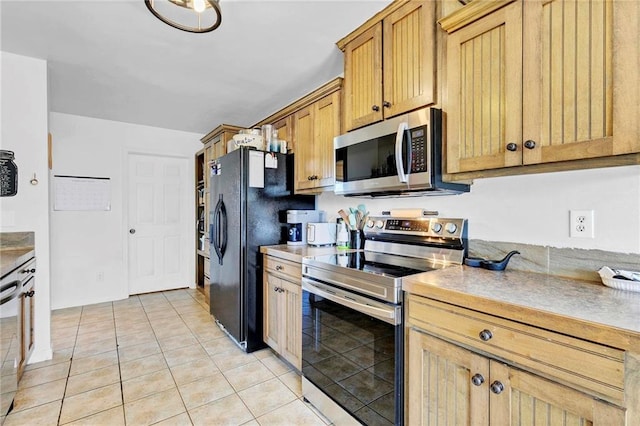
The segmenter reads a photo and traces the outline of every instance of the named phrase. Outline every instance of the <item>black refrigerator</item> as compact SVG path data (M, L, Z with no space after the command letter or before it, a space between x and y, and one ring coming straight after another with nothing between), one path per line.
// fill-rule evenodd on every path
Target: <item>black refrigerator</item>
M210 311L218 324L245 352L252 352L266 346L263 340L263 312L262 257L259 246L283 243L287 240L286 209L315 209L315 196L293 194L293 155L265 152L241 147L216 160L211 169L210 202L211 209L209 234L210 246Z

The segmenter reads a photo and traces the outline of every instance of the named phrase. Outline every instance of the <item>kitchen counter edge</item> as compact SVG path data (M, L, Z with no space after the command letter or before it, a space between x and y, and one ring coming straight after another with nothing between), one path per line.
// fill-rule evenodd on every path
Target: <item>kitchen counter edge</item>
M403 290L409 293L535 326L618 348L640 353L640 293L611 289L597 282L583 281L544 274L518 271L492 271L464 266L453 266L440 270L426 272L406 278L403 282Z
M342 249L339 249L334 246L315 247L306 245L294 245L280 244L282 245L265 246L261 246L260 251L262 253L298 263L302 263L302 258L312 256L334 254L346 251Z

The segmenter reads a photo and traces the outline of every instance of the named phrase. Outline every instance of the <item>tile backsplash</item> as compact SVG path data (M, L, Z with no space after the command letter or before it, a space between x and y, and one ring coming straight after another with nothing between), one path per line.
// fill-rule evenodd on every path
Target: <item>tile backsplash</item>
M471 239L469 243L469 256L497 260L502 259L509 251L516 250L521 253L512 257L507 267L509 269L548 274L572 278L599 282L600 278L597 272L602 266L608 266L619 269L640 270L640 255L633 253L629 254L595 250L550 247L517 243L477 240Z

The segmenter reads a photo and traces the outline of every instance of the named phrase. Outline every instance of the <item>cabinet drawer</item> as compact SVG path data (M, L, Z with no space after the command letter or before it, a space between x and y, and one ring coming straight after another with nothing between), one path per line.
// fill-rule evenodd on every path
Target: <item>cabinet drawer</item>
M469 348L516 365L523 366L559 381L584 389L590 390L612 402L622 404L624 400L624 351L560 334L502 318L417 296L411 295L408 298L408 317L410 325L456 342Z
M294 278L295 282L300 282L302 277L302 273L301 264L299 263L289 261L272 256L267 255L264 259L265 265L265 270L279 274L282 274Z

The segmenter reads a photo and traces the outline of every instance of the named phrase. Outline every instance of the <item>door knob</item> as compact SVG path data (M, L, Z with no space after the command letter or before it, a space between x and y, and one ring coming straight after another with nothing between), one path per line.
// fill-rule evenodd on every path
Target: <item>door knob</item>
M495 381L491 384L490 388L491 392L492 392L495 394L500 394L504 389L504 385L499 381Z
M136 232L136 230L132 228L129 230L130 235L131 234L135 234Z
M479 334L479 336L482 341L486 341L490 340L493 336L491 331L487 329L483 329Z
M476 386L479 386L483 384L485 380L483 376L482 375L478 373L479 374L475 374L471 379L472 383Z

